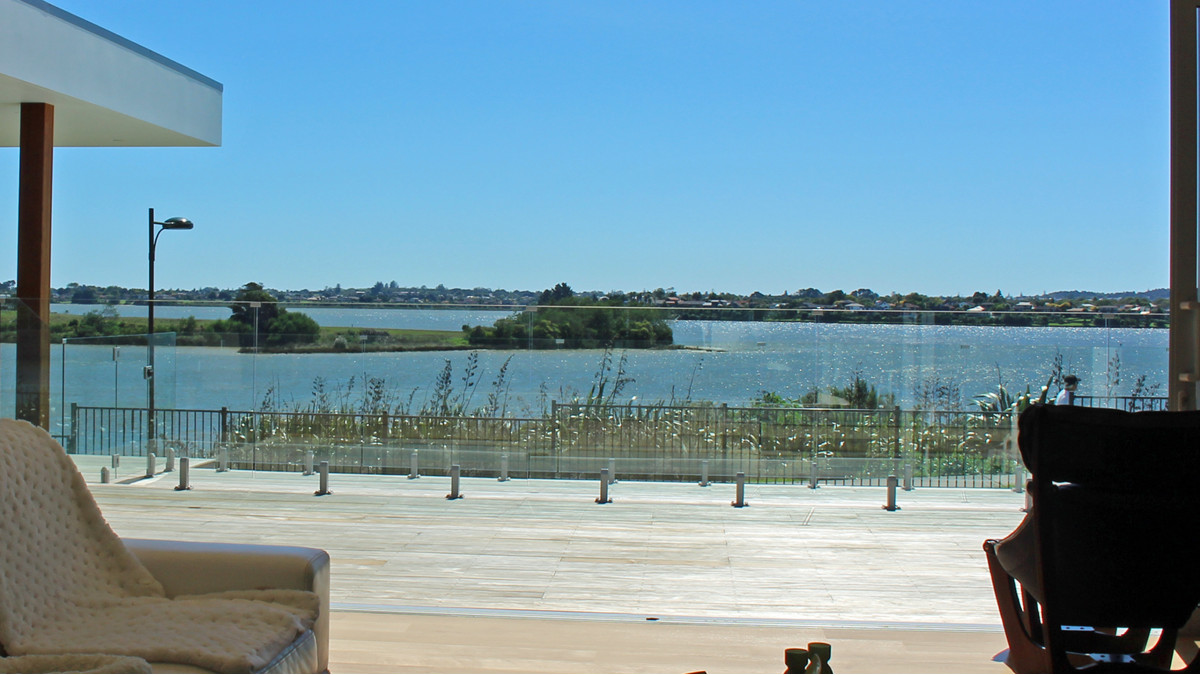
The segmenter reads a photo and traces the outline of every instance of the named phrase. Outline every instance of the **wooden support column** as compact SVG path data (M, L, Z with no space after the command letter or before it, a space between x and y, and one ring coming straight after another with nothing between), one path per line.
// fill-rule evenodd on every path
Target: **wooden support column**
M17 297L18 301L15 416L47 429L50 418L50 283L52 178L54 123L54 107L45 103L21 103L19 176Z
M1170 324L1168 378L1169 408L1173 410L1197 410L1197 382L1200 378L1200 305L1198 301L1198 234L1197 191L1199 186L1197 167L1197 94L1197 0L1171 0L1170 11L1171 152L1170 157Z

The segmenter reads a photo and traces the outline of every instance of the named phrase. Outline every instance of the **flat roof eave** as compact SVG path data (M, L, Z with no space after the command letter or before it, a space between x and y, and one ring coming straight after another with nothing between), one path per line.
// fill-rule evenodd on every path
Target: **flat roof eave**
M91 147L161 147L221 145L222 84L41 0L0 0L0 147L19 146L20 104L24 102L50 103L55 106L55 145Z

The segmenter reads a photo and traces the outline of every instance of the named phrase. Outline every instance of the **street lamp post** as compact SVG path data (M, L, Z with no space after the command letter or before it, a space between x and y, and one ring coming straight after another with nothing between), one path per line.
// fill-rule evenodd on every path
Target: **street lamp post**
M148 447L156 437L155 410L155 355L154 332L155 286L154 282L155 262L155 253L158 236L165 230L191 230L195 225L186 218L174 217L161 222L155 220L154 209L150 207L148 221L148 258L149 262L148 289L148 324L147 341L148 345L147 364L144 375L147 382L148 414L148 434L147 439ZM155 226L160 226L159 230L155 232Z

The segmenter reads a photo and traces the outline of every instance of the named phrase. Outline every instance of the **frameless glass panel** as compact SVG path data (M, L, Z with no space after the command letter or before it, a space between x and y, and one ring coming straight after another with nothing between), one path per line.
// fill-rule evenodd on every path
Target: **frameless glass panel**
M606 466L618 477L658 480L731 480L738 471L759 482L877 484L894 474L917 485L1011 485L1018 482L1011 413L1043 393L1053 399L1067 373L1081 377L1077 403L1140 409L1161 405L1166 368L1165 316L888 311L745 310L734 308L465 308L233 303L229 306L162 306L159 319L176 331L176 346L156 345L159 431L197 456L226 456L235 467L299 471L325 460L338 472L444 474L457 464L465 476L515 476L593 478ZM147 405L139 390L137 347L68 342L63 402L117 408Z

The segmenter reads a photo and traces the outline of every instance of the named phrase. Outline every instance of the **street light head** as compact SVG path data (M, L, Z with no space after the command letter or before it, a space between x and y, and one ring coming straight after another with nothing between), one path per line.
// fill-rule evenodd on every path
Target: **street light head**
M176 230L188 230L193 229L194 225L189 219L180 217L174 217L168 219L159 224L165 229Z

